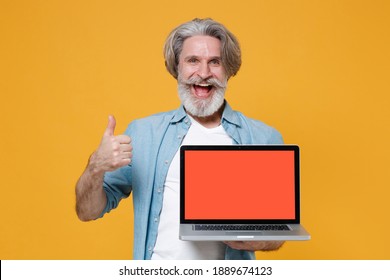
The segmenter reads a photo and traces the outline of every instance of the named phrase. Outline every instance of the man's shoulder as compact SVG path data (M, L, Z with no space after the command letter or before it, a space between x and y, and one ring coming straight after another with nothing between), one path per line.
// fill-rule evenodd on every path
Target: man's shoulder
M175 110L167 111L154 114L141 118L133 120L129 123L127 128L125 134L130 134L142 132L146 133L148 132L156 132L166 128L175 117L179 110Z
M169 122L175 115L178 110L176 110L178 109L174 110L163 112L156 113L145 117L133 120L129 125L158 125L162 123L160 122Z
M267 142L263 144L276 144L283 143L283 139L282 136L278 130L266 123L257 119L252 118L247 116L240 112L235 111L240 121L240 128L244 130L249 132L254 138L255 143L260 139L265 142Z
M271 128L270 126L261 121L247 116L243 113L239 111L235 110L233 110L230 106L226 108L226 110L225 119L234 124L240 127L245 128L252 127L260 129L267 129Z
M240 112L236 111L236 112L243 124L250 126L256 129L263 130L275 130L273 127L264 122L257 119L252 118L247 116Z

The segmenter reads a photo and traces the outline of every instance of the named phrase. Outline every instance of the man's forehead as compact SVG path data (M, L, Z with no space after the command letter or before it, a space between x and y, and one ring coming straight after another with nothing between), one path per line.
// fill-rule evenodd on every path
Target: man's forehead
M184 41L181 56L184 57L192 56L207 57L221 57L221 43L219 39L209 36L195 36L188 38Z

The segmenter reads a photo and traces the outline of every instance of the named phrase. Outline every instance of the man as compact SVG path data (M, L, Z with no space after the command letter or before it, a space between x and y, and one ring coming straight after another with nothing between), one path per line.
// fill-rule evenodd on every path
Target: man
M134 207L134 259L254 259L254 250L277 250L283 242L239 242L196 242L182 241L178 240L179 214L179 147L184 144L222 144L226 145L239 144L282 144L282 137L276 130L260 122L248 118L238 112L232 110L224 98L228 79L236 74L241 64L241 53L237 39L222 25L210 19L195 19L176 27L167 38L164 49L166 68L178 82L178 91L182 106L177 110L134 121L129 125L124 135L114 136L115 120L111 115L99 148L91 155L86 169L76 184L76 208L78 216L83 221L91 220L101 217L112 209L117 207L119 201L133 193Z

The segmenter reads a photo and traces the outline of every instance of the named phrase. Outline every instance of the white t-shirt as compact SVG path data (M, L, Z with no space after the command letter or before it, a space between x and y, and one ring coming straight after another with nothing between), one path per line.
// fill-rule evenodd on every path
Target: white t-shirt
M179 178L180 174L179 149L173 159L169 168L164 188L164 194L162 210L160 215L160 219L156 244L153 251L152 260L169 259L176 259L180 260L191 259L191 260L224 259L226 246L223 242L205 241L181 241L179 238L179 207L180 187ZM181 145L232 145L232 140L221 125L215 128L207 129L192 118L190 118L192 123L190 128Z

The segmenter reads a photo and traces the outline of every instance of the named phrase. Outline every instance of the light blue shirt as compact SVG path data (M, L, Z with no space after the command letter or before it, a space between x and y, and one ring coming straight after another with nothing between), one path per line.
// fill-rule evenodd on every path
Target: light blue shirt
M163 188L170 164L190 126L191 122L182 105L178 110L158 114L145 118L133 121L128 127L125 134L131 136L133 149L132 163L113 172L106 172L104 179L104 187L107 197L107 204L101 216L118 206L121 199L129 196L133 192L134 218L134 244L133 259L150 259L156 242L160 215L163 203ZM283 140L279 132L263 123L246 117L241 112L233 111L226 101L222 117L222 125L226 132L233 140L233 144L282 144ZM235 250L226 245L225 259L255 259L254 252Z

